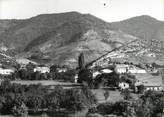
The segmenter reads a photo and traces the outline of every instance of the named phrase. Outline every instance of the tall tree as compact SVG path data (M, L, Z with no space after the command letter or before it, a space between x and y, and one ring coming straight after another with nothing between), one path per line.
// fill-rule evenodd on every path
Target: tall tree
M85 64L84 55L82 52L79 56L78 60L79 68L80 70L85 68Z
M161 71L162 81L164 85L164 69L162 69Z

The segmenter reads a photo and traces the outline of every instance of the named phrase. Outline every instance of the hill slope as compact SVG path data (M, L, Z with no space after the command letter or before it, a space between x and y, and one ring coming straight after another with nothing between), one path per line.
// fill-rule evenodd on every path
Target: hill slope
M156 20L156 19L149 16L143 15L144 16L139 16L128 19L123 21L117 22L115 22L111 23L111 27L116 30L121 30L127 33L135 36L140 38L152 40L150 39L157 39L163 41L164 41L164 34L161 33L164 32L164 22Z
M115 48L125 45L129 42L136 40L141 40L146 33L145 39L149 38L152 39L156 38L160 40L163 39L163 27L159 26L162 22L156 20L152 18L147 16L143 16L130 19L125 21L114 23L108 23L96 17L89 14L81 14L77 12L67 12L69 13L51 14L45 14L34 17L24 20L9 21L5 22L1 20L0 21L1 24L0 27L3 31L0 31L0 50L13 56L14 54L16 58L22 57L31 59L41 63L52 64L57 64L73 66L75 67L77 64L77 60L79 53L84 52L87 63L97 58L107 52Z

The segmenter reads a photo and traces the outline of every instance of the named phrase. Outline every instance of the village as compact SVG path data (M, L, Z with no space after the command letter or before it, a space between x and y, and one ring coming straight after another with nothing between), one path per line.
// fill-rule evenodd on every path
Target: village
M21 59L17 60L18 65L12 66L1 64L0 71L0 81L1 83L0 88L1 91L5 85L11 85L10 87L16 88L16 86L21 87L25 86L29 88L35 88L39 94L35 95L33 94L34 97L38 95L46 89L40 90L38 89L46 88L47 92L43 94L47 96L49 91L52 96L51 98L44 98L44 100L47 100L46 103L54 97L53 92L61 92L60 96L64 95L72 99L76 97L70 97L66 94L71 91L81 90L85 92L87 91L89 95L93 95L96 97L89 97L81 102L79 103L84 103L88 100L93 100L90 102L91 106L86 108L89 111L85 111L86 117L90 117L89 114L94 115L96 111L92 111L96 108L99 108L100 104L104 106L109 103L109 105L117 103L117 102L122 103L121 101L129 101L123 104L129 103L130 104L135 100L139 100L141 96L147 95L148 92L156 92L157 94L164 91L162 77L161 73L162 67L158 65L158 67L153 64L145 65L143 68L143 65L126 62L113 61L117 58L122 58L127 56L122 55L117 51L115 51L104 55L95 60L90 63L85 63L85 57L84 53L80 53L78 60L78 68L72 69L67 66L52 65L50 66L46 65L42 65L27 59ZM58 108L64 108L62 107L57 107L57 102L52 101L49 105L55 104L56 106L52 106L53 108L52 112L58 113L62 113L64 112ZM30 100L27 100L27 104L28 108L32 109L33 113L39 110L36 108L41 108L45 109L46 108L41 106L37 107L28 105ZM97 100L97 104L92 104L95 99ZM15 111L19 110L16 105ZM73 104L78 104L78 101ZM67 110L67 105L63 107L66 108ZM86 89L83 87L89 87ZM35 101L35 98L31 100ZM63 93L67 90L68 92ZM88 91L91 91L90 94ZM6 82L10 82L9 84ZM62 99L62 97L58 97ZM28 111L24 111L27 113ZM15 115L19 115L18 113ZM39 103L33 104L40 104Z
M163 81L164 70L163 72L164 66L158 64L154 62L146 62L141 59L143 56L151 60L155 59L159 55L144 46L142 46L142 42L138 42L138 40L133 41L128 44L118 47L89 62L85 62L85 53L79 51L79 57L70 62L76 62L77 66L75 69L67 65L47 64L40 64L32 60L25 58L13 58L9 56L5 56L5 54L1 54L3 57L0 62L1 62L0 67L0 96L6 100L4 101L0 101L1 106L0 112L4 111L8 113L12 113L17 116L22 114L25 115L33 115L39 112L40 113L48 115L46 116L53 114L57 115L62 113L60 117L64 117L69 114L62 115L69 110L69 113L78 113L82 111L83 115L82 117L98 117L94 114L98 114L100 117L106 117L106 116L100 116L102 112L106 111L103 115L109 115L109 117L113 117L113 114L117 116L122 115L120 116L130 117L123 114L132 114L135 112L127 112L130 104L130 109L135 110L137 105L139 107L137 109L144 105L145 103L143 98L153 98L154 95L158 101L158 99L163 101L164 82ZM150 103L154 103L154 108L158 110L160 114L163 108L163 104L158 108L159 103L156 104L154 99ZM16 106L9 106L12 104L7 99L6 95L12 98L12 102ZM26 94L25 97L20 97L15 95L15 92L19 95L23 95ZM9 93L12 93L16 96L13 98ZM21 99L25 101L20 101L21 103L16 102ZM140 110L143 116L145 112ZM141 105L137 102L138 101L142 101ZM122 104L122 107L116 104ZM100 107L105 109L99 110ZM116 108L121 108L123 109L118 110ZM155 115L156 111L157 110L153 110ZM110 108L114 108L111 112ZM134 107L133 103L137 104ZM135 116L130 116L131 117L137 117Z
M133 86L134 85L136 87L142 85L144 86L144 90L148 90L161 91L163 90L162 77L159 73L162 68L156 68L151 65L152 64L147 65L147 68L140 65L127 62L123 62L113 61L120 58L127 58L128 55L126 55L121 51L123 50L117 50L112 52L111 52L99 58L88 64L85 65L88 67L86 68L91 70L93 80L97 78L96 77L101 75L103 74L107 74L109 75L114 72L118 74L120 80L122 75L129 74L133 75L135 77ZM48 75L54 71L57 73L63 74L70 71L71 69L66 66L60 66L54 65L50 66L44 65L40 65L35 62L25 59L21 58L23 59L18 59L17 61L19 68L10 67L6 68L1 64L0 67L0 75L5 77L1 77L1 80L3 80L3 78L7 78L7 76L14 76L12 75L19 72L17 71L25 70L25 72L28 68L28 66L32 67L29 69L34 73L39 73L43 75L44 76L49 77L44 79L49 80L55 80L55 78L50 78L54 76L50 75ZM75 72L71 75L72 79L71 82L76 84L80 83L78 81L78 68L71 70ZM123 82L121 79L118 85L118 88L123 89L130 88L130 84L124 80ZM18 80L23 80L20 78L13 78L17 80L15 82L19 82ZM32 79L30 80L36 80L34 79L36 78Z

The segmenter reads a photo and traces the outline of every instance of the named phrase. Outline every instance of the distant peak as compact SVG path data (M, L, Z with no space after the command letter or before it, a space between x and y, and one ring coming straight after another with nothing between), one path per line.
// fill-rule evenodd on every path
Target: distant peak
M38 17L43 17L48 16L61 15L83 15L79 12L73 11L69 12L56 13L42 14L32 17L30 19Z
M154 21L160 21L155 18L151 16L147 15L140 15L142 16L137 16L129 19L133 19L144 20L148 20L151 21L149 20Z

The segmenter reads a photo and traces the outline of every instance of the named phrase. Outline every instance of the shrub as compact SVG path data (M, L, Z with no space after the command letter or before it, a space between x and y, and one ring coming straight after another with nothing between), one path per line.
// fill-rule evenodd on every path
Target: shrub
M98 113L103 114L101 115L111 114L113 111L112 107L113 109L113 104L111 103L104 103L99 105L98 104L97 109Z
M12 111L13 115L17 116L26 117L28 114L28 109L24 103L20 104L22 105L17 104L13 106Z

